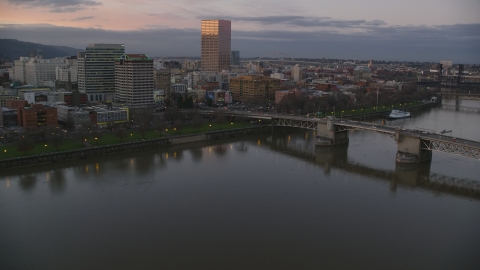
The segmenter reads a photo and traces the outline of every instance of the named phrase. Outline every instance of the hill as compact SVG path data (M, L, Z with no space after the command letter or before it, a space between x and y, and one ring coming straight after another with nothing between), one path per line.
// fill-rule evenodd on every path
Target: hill
M78 52L82 50L64 46L45 45L36 43L20 41L15 39L0 39L0 59L4 60L1 62L7 61L11 62L11 61L19 59L19 57L24 56L30 56L31 51L41 50L45 59L50 58L61 57L77 55Z

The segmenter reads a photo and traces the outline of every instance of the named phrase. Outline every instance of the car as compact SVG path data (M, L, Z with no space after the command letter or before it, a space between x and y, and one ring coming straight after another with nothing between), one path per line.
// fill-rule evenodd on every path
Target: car
M452 140L452 142L456 142L456 138L453 137Z

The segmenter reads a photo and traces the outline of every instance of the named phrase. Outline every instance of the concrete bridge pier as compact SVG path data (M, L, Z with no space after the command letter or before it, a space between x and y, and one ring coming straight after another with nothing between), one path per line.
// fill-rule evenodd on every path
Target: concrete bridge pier
M423 140L417 137L409 135L403 134L398 129L395 134L395 139L397 143L397 147L396 162L399 163L411 164L418 163L426 161L430 161L432 157L432 150L427 150L422 148Z
M324 146L339 145L348 144L349 142L348 134L348 130L338 131L333 121L331 120L327 120L327 123L317 123L317 128L316 137L317 135L316 145L319 146L326 145Z

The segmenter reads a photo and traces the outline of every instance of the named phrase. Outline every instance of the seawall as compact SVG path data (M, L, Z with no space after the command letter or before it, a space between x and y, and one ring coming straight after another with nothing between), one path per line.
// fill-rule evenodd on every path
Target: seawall
M212 140L217 139L238 136L245 134L251 134L271 131L271 126L257 126L253 127L235 129L216 131L198 134L184 135L174 136L156 139L142 140L104 146L93 146L75 150L46 153L45 154L0 160L0 169L6 169L34 165L58 162L76 159L83 159L117 152L130 151L139 149L156 147L188 143Z

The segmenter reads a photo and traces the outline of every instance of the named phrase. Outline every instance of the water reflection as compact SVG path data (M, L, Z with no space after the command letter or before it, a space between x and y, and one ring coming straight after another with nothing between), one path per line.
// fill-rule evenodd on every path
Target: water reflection
M321 147L309 146L306 142L303 144L297 140L293 139L289 135L284 137L278 136L267 139L264 145L272 150L280 152L284 154L296 157L323 167L325 175L330 175L333 169L339 170L357 175L361 175L371 179L380 179L390 182L390 190L395 193L398 186L409 188L420 188L436 192L446 193L458 196L466 196L472 198L480 199L480 183L475 180L464 179L431 173L431 161L415 164L396 164L395 170L387 170L369 167L353 160L348 157L348 145L343 145L328 147Z
M123 174L127 173L139 176L147 175L158 168L166 168L169 161L177 163L184 162L185 150L190 153L192 162L201 163L206 151L220 157L226 156L228 151L234 149L233 155L247 153L251 147L260 148L267 148L285 155L299 158L323 168L324 175L329 176L333 170L337 170L367 177L389 181L391 185L390 190L394 193L399 186L414 188L421 188L454 194L461 193L455 186L449 186L448 190L435 182L431 175L431 163L427 162L415 165L398 165L392 170L374 168L361 164L349 157L348 145L329 147L315 147L313 133L306 135L305 131L295 132L287 129L287 132L271 135L265 134L257 135L238 141L233 139L218 141L207 147L204 143L193 145L179 145L166 148L162 148L97 157L95 161L87 160L80 160L69 162L77 165L71 166L67 163L52 164L53 170L45 171L43 166L23 168L22 171L29 171L30 173L20 175L19 184L23 190L30 191L36 187L36 177L38 173L44 172L51 190L56 193L60 193L65 190L68 179L65 175L65 169L72 167L73 179L84 181L97 180L101 182L112 181L121 181L122 177L107 177L113 172ZM5 172L4 176L16 174L14 170L10 172Z
M53 193L58 194L63 192L66 186L66 179L64 170L55 170L52 172L47 173L47 178L49 185L50 188Z
M19 185L23 190L27 191L31 191L36 186L37 178L36 179L36 174L30 173L32 174L28 174L19 176Z
M240 141L235 144L235 148L237 152L244 154L248 152L248 147L246 143L244 142L246 141Z
M193 149L189 149L190 154L191 152L192 159L195 163L199 163L202 159L203 155L203 149L201 148L191 148Z
M222 156L226 154L228 150L228 146L224 144L219 144L214 147L214 151L218 156Z
M147 174L148 172L152 170L152 169L155 165L155 160L153 155L145 155L141 156L137 156L136 158L132 158L135 162L134 169L135 167L135 171L141 175Z

